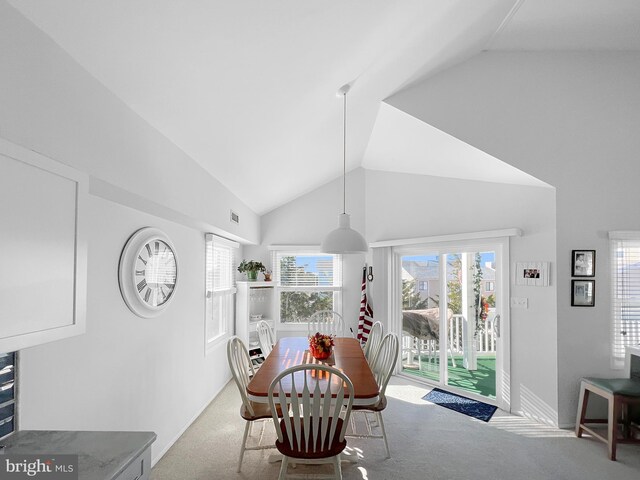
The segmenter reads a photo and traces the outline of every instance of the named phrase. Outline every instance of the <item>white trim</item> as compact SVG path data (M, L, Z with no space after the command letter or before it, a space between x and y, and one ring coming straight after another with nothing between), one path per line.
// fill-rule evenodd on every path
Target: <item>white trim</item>
M70 323L52 328L48 327L35 331L20 333L15 335L0 338L0 352L11 352L41 344L74 336L84 334L86 330L87 302L87 253L88 249L87 230L87 206L89 178L87 174L74 168L34 151L0 138L0 155L23 164L42 170L50 174L55 175L75 183L75 221L73 287L73 317Z
M637 240L640 236L640 231L611 231L607 233L610 240Z
M230 247L233 248L239 249L240 247L240 243L210 232L206 232L208 233L205 233L205 240L214 240L214 241ZM212 236L209 239L208 236Z
M390 305L389 314L391 319L398 319L391 323L391 327L396 334L402 334L400 272L401 256L423 253L431 253L441 255L452 252L452 249L460 250L489 248L494 249L500 261L499 266L496 270L496 284L502 288L502 295L498 296L499 306L497 305L501 318L500 325L499 351L496 357L496 400L482 400L496 405L503 410L509 412L511 407L511 391L510 384L511 368L510 335L510 313L509 309L510 287L510 241L509 236L495 237L475 236L471 233L470 237L461 238L456 241L451 240L459 235L444 236L450 240L442 243L428 242L422 245L409 244L391 249L390 256L393 265L390 272L388 295L390 299ZM440 379L445 379L440 387L448 390L453 387L446 384L446 370L440 374ZM440 296L446 299L446 283L442 282ZM440 337L440 341L446 343L446 333ZM400 361L397 370L401 375L402 369ZM446 366L447 362L440 361L441 365ZM502 233L510 230L502 230ZM481 234L490 232L478 232Z
M372 248L387 247L417 245L457 241L463 241L504 237L519 236L523 236L523 231L519 228L509 228L509 229L464 233L442 235L436 236L412 238L408 239L400 239L372 242L368 245Z
M318 255L322 255L321 248L321 244L301 245L286 245L274 244L272 245L268 245L267 249L271 251L288 251L297 253L302 252L307 252L312 253ZM330 255L329 253L325 255Z

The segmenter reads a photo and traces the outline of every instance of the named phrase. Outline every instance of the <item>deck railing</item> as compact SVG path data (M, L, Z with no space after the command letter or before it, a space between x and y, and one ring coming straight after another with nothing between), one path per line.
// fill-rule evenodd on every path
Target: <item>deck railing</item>
M420 359L424 354L432 363L439 355L438 341L435 339L421 339L413 336L403 331L402 348L403 359L406 359L407 364L413 363L415 358ZM475 336L477 353L496 353L496 348L495 309L490 309L487 319L483 323ZM463 326L465 319L463 315L456 314L449 319L448 326L448 353L452 358L453 363L453 355L463 355Z
M477 332L475 338L477 342L477 351L480 353L496 352L495 315L490 311L488 317ZM449 321L448 338L450 350L457 353L463 353L463 323L465 319L463 315L453 315Z

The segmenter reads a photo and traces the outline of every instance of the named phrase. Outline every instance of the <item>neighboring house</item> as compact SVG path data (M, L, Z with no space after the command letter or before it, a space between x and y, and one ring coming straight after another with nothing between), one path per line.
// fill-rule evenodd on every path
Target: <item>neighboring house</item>
M414 292L419 294L421 300L427 300L427 307L429 308L437 306L437 300L440 294L440 281L439 262L432 260L419 261L415 260L410 260L402 262L402 281L407 281L414 282ZM495 268L492 262L486 262L482 267L482 296L487 298L491 295L495 294ZM456 276L452 268L448 268L447 282L456 280Z

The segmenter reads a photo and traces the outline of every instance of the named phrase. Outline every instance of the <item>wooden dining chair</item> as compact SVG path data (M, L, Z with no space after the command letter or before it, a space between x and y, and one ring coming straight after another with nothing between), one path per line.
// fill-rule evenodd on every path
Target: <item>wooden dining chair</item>
M275 445L261 445L264 434L265 421L272 418L272 412L268 404L264 403L257 403L250 400L247 395L247 386L251 377L255 372L246 347L240 338L236 337L231 337L227 344L227 355L229 364L233 378L238 388L242 401L240 412L241 417L246 421L239 459L238 463L237 472L241 472L241 467L244 454L246 450L259 450L275 448ZM247 447L247 439L250 433L252 423L261 419L262 426L257 446ZM281 410L277 410L276 415L282 416Z
M352 433L347 434L347 437L362 438L380 438L384 440L387 455L387 459L391 457L383 420L382 415L382 411L387 407L387 400L385 394L387 385L395 367L397 360L399 348L398 336L390 333L383 338L375 354L371 363L371 369L379 389L379 399L374 405L354 405L353 410L354 416L352 417L351 428ZM356 412L363 412L367 430L367 434L358 434L354 420ZM372 424L367 414L369 412L375 413L375 419L381 430L381 435L374 434L372 430Z
M376 321L372 326L367 340L365 344L363 352L366 358L370 365L383 337L383 326L380 321Z
M266 358L273 348L275 344L275 335L271 327L268 322L264 320L259 320L256 325L256 329L258 336L260 346L263 356Z
M330 310L323 310L314 313L310 318L308 324L308 336L314 335L317 331L323 334L331 334L337 337L344 337L344 324L343 317L337 312Z
M276 414L272 415L277 435L276 447L283 456L279 479L287 479L288 464L308 464L333 463L334 475L315 475L314 478L331 478L342 479L340 455L346 446L345 434L352 408L354 387L350 379L344 373L330 366L313 364L306 364L292 367L281 372L271 383L268 390L269 405L272 412L281 411L290 413L280 419ZM291 394L287 397L286 390L290 390Z

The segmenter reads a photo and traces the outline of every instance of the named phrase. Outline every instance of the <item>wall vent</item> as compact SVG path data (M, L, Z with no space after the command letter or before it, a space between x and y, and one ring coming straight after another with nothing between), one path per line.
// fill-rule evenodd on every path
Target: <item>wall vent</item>
M230 218L231 222L238 224L239 224L239 215L233 211L231 209L230 214Z

